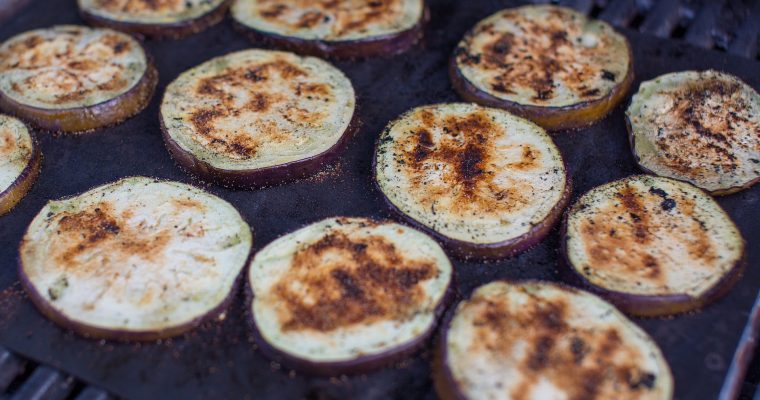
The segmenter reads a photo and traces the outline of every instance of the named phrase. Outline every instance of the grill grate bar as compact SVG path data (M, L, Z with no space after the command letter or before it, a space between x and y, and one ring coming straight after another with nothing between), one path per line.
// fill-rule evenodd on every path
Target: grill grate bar
M92 386L88 386L77 396L76 396L75 400L113 400L114 398L104 391L100 389L96 388Z
M574 9L582 13L587 14L591 13L592 9L594 8L595 4L594 0L568 0L565 5Z
M640 27L641 32L654 35L663 38L670 37L682 18L682 8L680 0L661 0L655 4L649 12L647 17Z
M728 48L728 52L737 55L749 58L753 58L760 55L758 52L758 44L760 33L760 1L756 1L748 13L742 25L738 28L735 39Z
M609 4L602 12L599 16L599 18L614 25L621 26L626 26L631 23L638 13L637 0L612 0Z
M64 400L73 389L74 383L74 379L61 372L46 366L38 366L32 374L11 397L11 400Z
M714 37L716 30L717 20L723 6L721 2L713 1L708 1L697 14L695 20L690 24L685 37L686 41L701 47L713 48L715 44Z
M27 365L26 361L18 357L5 349L0 347L0 393L5 393L16 378L23 373Z

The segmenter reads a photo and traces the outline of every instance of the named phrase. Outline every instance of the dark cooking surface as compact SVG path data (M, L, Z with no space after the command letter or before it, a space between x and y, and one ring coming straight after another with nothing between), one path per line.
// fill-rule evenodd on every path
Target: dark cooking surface
M25 356L59 368L123 397L210 397L295 398L434 398L430 378L428 350L401 364L368 375L348 378L316 379L279 368L253 348L243 317L243 295L239 295L223 323L206 325L182 337L160 343L136 344L90 341L60 329L37 313L16 282L16 248L26 226L47 200L74 194L128 175L145 175L199 184L176 167L163 146L158 125L158 102L165 86L181 72L209 58L251 46L225 23L181 41L147 42L146 47L153 55L161 75L157 95L145 112L121 125L87 135L58 137L38 132L44 158L40 179L27 197L9 214L0 218L0 343ZM358 96L359 112L363 125L342 159L315 178L254 191L231 191L213 185L206 188L236 205L254 229L254 252L278 236L308 223L333 215L388 216L370 179L370 161L374 140L387 122L414 105L457 100L446 75L446 60L463 33L480 19L510 4L504 1L431 2L432 15L425 44L395 58L335 63L353 80ZM718 200L736 221L748 242L748 267L744 277L726 298L698 313L667 319L636 320L661 346L674 372L678 399L715 399L720 391L760 285L758 226L760 187ZM596 185L638 172L629 153L621 105L606 119L586 130L554 133L573 178L574 198ZM627 32L633 46L637 85L641 81L672 70L716 68L733 73L760 89L760 63ZM459 288L465 296L480 284L499 278L525 278L556 279L558 236L556 229L542 244L513 259L489 265L456 262ZM74 0L37 0L0 29L0 41L25 30L65 23L82 23L76 13Z

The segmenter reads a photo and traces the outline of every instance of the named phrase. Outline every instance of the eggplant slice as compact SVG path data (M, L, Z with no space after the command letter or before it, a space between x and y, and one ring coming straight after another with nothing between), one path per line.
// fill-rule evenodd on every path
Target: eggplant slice
M19 276L24 287L37 308L52 321L86 336L123 340L150 340L178 335L223 313L234 294L237 281L250 252L252 236L249 226L229 203L200 189L185 184L142 177L130 177L96 188L77 196L48 203L32 221L21 243Z
M626 38L604 22L589 19L584 15L568 8L544 5L502 10L484 19L465 35L451 58L450 73L454 88L463 99L485 105L502 108L532 120L547 129L554 130L578 128L590 125L605 116L621 101L633 82L633 69L631 48Z
M539 242L558 220L569 197L570 185L562 157L555 144L542 128L529 121L502 110L461 103L422 106L413 109L389 124L379 138L376 150L374 171L376 183L392 209L414 225L436 237L452 254L462 258L491 259L509 256L529 248Z
M150 101L158 79L157 73L140 43L128 35L108 29L93 29L81 26L66 25L26 32L9 39L0 46L0 109L25 120L37 127L48 131L82 132L118 123L140 112Z
M275 240L255 255L249 269L249 284L253 295L250 308L256 339L264 353L293 368L319 375L331 375L364 372L399 360L420 348L431 335L451 293L452 265L438 244L422 232L390 222L379 222L364 218L337 217L315 223Z
M206 62L182 74L167 87L160 110L162 128L167 148L179 165L189 172L209 181L228 186L251 187L278 183L312 174L340 153L357 127L354 117L355 97L351 82L342 72L323 60L284 52L254 49L229 54Z
M421 39L428 14L423 0L379 0L373 1L349 0L236 0L230 11L238 29L256 43L263 41L271 43L278 47L305 54L327 57L350 58L391 55L406 51Z
M712 70L669 73L642 83L638 92L633 97L626 114L632 149L635 157L641 168L648 172L689 182L715 195L727 195L749 187L760 181L760 94L748 85L732 75Z
M477 288L469 299L459 304L444 325L434 363L434 383L441 399L614 399L667 400L673 397L673 379L668 365L656 343L643 331L608 303L589 293L554 283L531 281L519 283L496 281Z
M39 173L41 162L41 157L39 149L34 137L25 125L18 119L5 115L0 114L0 215L6 214L23 198L34 183Z
M132 34L157 38L180 38L203 30L223 20L231 0L166 0L158 1L136 0L77 0L81 15L85 20L94 25L107 27Z
M690 184L672 179L647 175L639 175L608 183L593 189L581 197L568 211L563 246L569 266L576 276L592 290L605 297L627 313L642 316L666 315L698 309L726 293L740 277L743 266L744 242L740 232L730 218L710 196Z

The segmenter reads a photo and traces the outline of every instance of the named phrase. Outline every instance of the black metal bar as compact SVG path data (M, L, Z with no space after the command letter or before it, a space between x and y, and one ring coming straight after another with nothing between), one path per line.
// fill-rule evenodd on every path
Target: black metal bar
M633 20L637 13L637 0L612 0L600 15L599 18L608 22L616 26L626 26Z
M68 376L61 372L46 366L38 366L32 374L12 396L10 400L62 400L66 398L73 388L74 381L72 377Z
M584 14L589 14L594 6L594 0L568 0L564 2L563 1L563 5L567 6L576 10Z
M0 393L4 393L18 375L22 374L27 365L26 361L13 354L5 348L0 347Z
M92 386L88 386L83 390L78 395L75 400L111 400L114 398L103 390Z
M756 1L748 11L741 26L737 30L734 39L728 47L728 52L734 54L749 58L753 58L758 55L758 37L760 34L760 1Z
M717 20L723 6L723 2L715 1L708 1L702 7L693 21L688 28L685 37L686 41L699 46L713 49L714 43L713 35L715 31Z
M659 37L669 37L676 27L681 17L681 11L682 9L680 0L659 0L648 13L644 21L640 27L640 31L644 33L652 34Z

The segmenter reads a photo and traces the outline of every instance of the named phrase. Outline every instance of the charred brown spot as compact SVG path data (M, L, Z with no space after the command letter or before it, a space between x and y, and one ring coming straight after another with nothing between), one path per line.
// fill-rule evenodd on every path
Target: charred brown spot
M169 233L162 233L147 235L127 226L123 216L117 216L109 203L100 203L95 206L76 213L63 213L57 224L57 242L53 246L55 259L71 273L90 273L92 268L98 268L90 262L82 262L78 260L80 256L96 251L102 251L104 256L112 259L119 258L124 258L134 255L147 259L154 258L168 242L170 238Z
M573 314L568 303L561 299L549 299L538 297L526 292L529 302L511 305L507 300L476 296L465 306L475 312L472 322L475 330L470 351L474 353L485 351L497 358L514 356L516 346L525 347L525 356L517 361L521 379L509 390L513 399L529 399L532 391L541 380L546 380L567 394L569 399L580 400L624 397L627 392L655 387L641 384L632 389L631 382L638 382L641 377L645 383L651 373L639 369L638 364L645 355L627 346L614 328L603 329L581 326L568 322Z
M318 24L323 18L323 14L318 11L310 11L301 15L297 26L300 28L311 28Z
M380 320L403 320L410 317L425 296L418 283L435 277L438 273L433 261L410 259L401 254L392 243L377 235L361 239L351 238L340 232L333 232L298 251L293 258L291 272L274 287L275 296L283 302L286 313L281 316L282 330L315 330L325 332L361 323L370 323ZM295 281L302 287L297 290L290 285Z
M99 8L113 12L139 13L150 12L172 11L185 8L185 0L128 0L124 1L112 0L98 0L97 4Z

